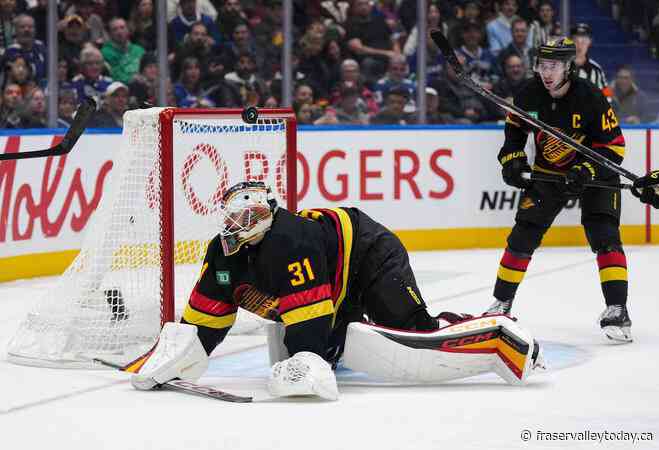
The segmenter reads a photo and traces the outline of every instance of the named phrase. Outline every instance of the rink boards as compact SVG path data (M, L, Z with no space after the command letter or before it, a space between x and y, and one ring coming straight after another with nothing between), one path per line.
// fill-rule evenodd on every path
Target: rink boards
M512 224L520 193L502 182L496 156L503 141L502 126L478 127L447 126L369 127L302 127L298 134L298 207L357 206L397 232L409 250L497 247L505 245L505 238ZM83 136L74 150L66 157L0 162L0 281L61 273L77 253L87 225L112 175L113 161L120 147L120 131L92 130ZM625 244L658 243L659 238L659 213L649 210L625 191L623 195L622 231ZM624 129L627 151L624 167L637 175L659 166L659 128L632 127ZM580 227L579 204L570 204L556 220L555 225L545 238L544 245L578 245L586 243ZM0 136L0 153L24 151L51 146L57 130L39 131L35 133L12 134L5 132ZM244 177L245 163L241 155L225 152L230 181L235 183ZM276 166L276 160L250 169L253 174ZM209 178L210 192L217 181ZM532 155L532 148L527 144L527 152Z

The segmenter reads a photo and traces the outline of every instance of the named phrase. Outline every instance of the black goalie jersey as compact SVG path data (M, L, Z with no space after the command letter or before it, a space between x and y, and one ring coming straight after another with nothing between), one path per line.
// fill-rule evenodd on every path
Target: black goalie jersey
M286 330L284 343L291 355L300 351L309 351L322 355L327 354L332 333L349 308L344 303L354 289L353 274L362 248L367 248L385 229L355 208L307 209L297 216L283 209L277 210L271 228L260 243L254 246L244 245L239 252L228 257L223 254L219 237L214 238L209 245L200 277L191 295L183 316L183 322L197 325L202 343L209 354L224 338L235 321L239 306L265 318L283 322Z
M590 83L581 79L572 80L566 95L558 99L551 97L539 78L535 77L526 84L514 99L514 104L543 122L561 131L582 144L598 152L618 164L622 162L625 152L625 141L620 129L618 120L612 108L600 90ZM549 174L562 175L574 164L581 161L585 158L567 145L539 130L533 130L517 116L509 113L506 118L505 133L505 143L499 155L499 161L503 155L524 150L528 132L533 131L536 152L533 170ZM603 179L614 174L603 168L597 168Z

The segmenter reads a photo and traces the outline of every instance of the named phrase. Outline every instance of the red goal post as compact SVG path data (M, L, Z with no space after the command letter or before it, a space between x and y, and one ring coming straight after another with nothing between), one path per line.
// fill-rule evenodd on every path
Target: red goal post
M270 120L284 119L286 124L286 191L287 195L286 202L287 209L291 211L297 211L297 124L295 114L292 109L265 109L258 109L257 127L260 122L265 121L264 125L269 125ZM167 108L160 113L161 135L161 148L173 150L174 146L174 120L178 117L227 117L241 118L244 109L201 109ZM162 324L174 320L174 252L174 240L166 238L162 246L161 259L164 273L163 282L164 300L162 314ZM161 227L165 236L174 236L174 228L173 190L165 189L163 193L163 206L161 214ZM162 182L161 186L170 187L174 185L173 163L173 154L163 154Z

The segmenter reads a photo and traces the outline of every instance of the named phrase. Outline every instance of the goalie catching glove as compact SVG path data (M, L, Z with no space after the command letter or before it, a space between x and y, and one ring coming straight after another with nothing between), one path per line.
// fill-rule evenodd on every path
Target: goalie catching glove
M129 365L125 370L132 371L129 367L141 365L138 370L131 378L131 383L137 390L149 390L174 379L194 382L204 374L208 366L208 357L198 337L196 326L187 324L167 322L162 330L158 341L152 351L134 363Z

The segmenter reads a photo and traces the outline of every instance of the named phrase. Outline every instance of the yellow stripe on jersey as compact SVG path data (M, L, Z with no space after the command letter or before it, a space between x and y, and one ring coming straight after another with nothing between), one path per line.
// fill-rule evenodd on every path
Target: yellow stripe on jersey
M520 271L506 268L506 267L500 265L497 276L501 279L508 282L513 283L521 283L524 277L525 273L524 271Z
M194 309L189 305L187 305L182 317L189 323L196 325L204 326L209 328L220 329L229 327L233 325L236 319L237 314L235 313L219 316L215 316L198 311Z
M565 174L561 172L549 170L550 169L545 169L536 165L534 165L532 169L535 173L537 170L537 172L554 175L564 176Z
M332 299L327 299L317 303L293 309L281 315L282 320L286 326L294 325L294 324L320 317L333 314L334 310Z
M599 270L600 279L602 283L609 281L627 281L627 269L622 267L609 267Z
M625 153L625 146L611 145L606 146L606 147L621 157L623 157L624 159Z
M336 314L345 298L350 270L350 263L353 240L353 229L352 222L347 212L340 208L332 208L331 210L337 214L341 225L343 237L343 259L342 284L340 294L336 300L332 325L333 326L336 319Z

